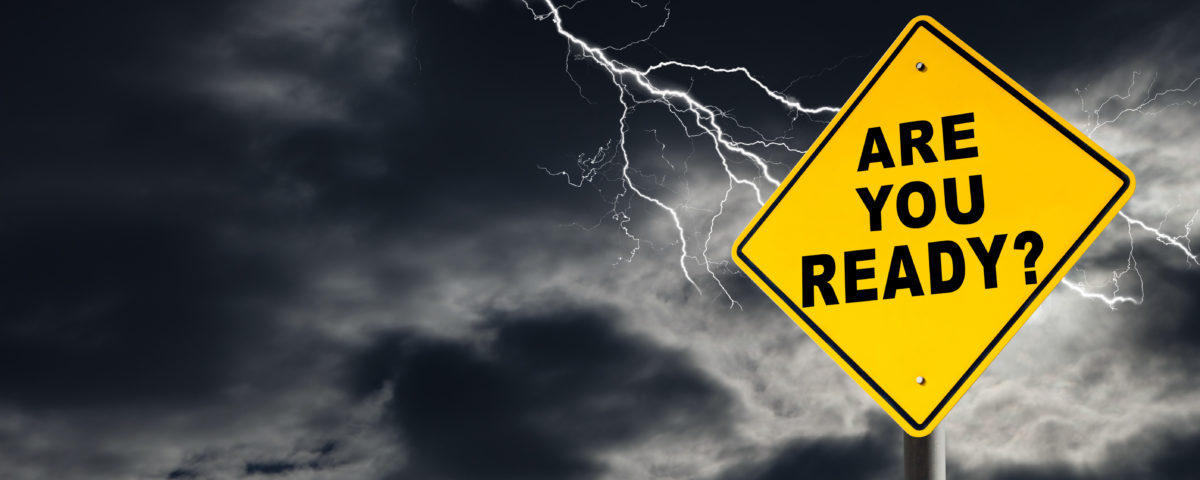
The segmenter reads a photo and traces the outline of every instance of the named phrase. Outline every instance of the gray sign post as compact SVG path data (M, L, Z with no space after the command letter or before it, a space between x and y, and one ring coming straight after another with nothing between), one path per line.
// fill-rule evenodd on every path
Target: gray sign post
M934 429L929 435L920 438L911 436L902 432L904 436L903 446L904 456L904 480L946 480L945 453L945 438L941 429Z

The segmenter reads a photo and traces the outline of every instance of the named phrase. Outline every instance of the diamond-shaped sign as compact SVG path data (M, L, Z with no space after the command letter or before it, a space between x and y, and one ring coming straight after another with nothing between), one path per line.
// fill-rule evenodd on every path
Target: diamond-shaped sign
M903 32L733 245L736 263L911 435L921 437L931 432L1131 196L1135 182L1130 171L934 20L918 16Z

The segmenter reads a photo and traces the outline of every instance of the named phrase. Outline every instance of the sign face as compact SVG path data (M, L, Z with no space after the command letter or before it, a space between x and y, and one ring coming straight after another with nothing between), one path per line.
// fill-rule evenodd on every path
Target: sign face
M741 268L911 435L921 437L931 432L1132 195L1135 182L1130 171L934 20L920 17L913 19L733 245L733 257Z

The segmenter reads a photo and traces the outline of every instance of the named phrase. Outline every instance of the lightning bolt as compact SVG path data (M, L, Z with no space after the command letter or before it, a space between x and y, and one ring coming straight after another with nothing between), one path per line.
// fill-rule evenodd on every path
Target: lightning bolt
M1191 247L1190 240L1191 228L1200 212L1200 210L1195 211L1184 226L1184 233L1177 235L1171 235L1164 232L1162 226L1171 210L1168 210L1157 227L1151 226L1140 220L1131 217L1122 211L1117 214L1126 222L1129 241L1129 250L1125 267L1111 272L1109 279L1099 285L1091 285L1086 280L1086 272L1084 272L1085 280L1075 281L1064 278L1062 283L1085 298L1101 301L1112 309L1123 303L1141 305L1144 300L1144 279L1138 267L1134 251L1134 226L1153 234L1156 240L1163 245L1178 250L1184 257L1186 264L1200 266L1200 259ZM1136 296L1121 295L1120 290L1120 280L1130 273L1136 275L1140 293ZM1108 295L1097 293L1092 290L1111 285L1112 291Z
M1200 83L1200 77L1194 78L1185 87L1168 89L1157 91L1152 91L1153 87L1157 80L1157 73L1153 76L1146 88L1146 95L1140 102L1133 106L1124 108L1106 118L1101 115L1102 110L1112 102L1124 102L1133 97L1141 72L1133 71L1131 77L1130 84L1124 95L1118 94L1111 95L1091 109L1087 109L1083 94L1087 89L1076 89L1076 94L1080 98L1081 108L1088 117L1087 133L1090 137L1101 128L1115 123L1127 114L1140 114L1151 116L1176 107L1190 106L1194 107L1199 103L1195 100L1185 99L1161 105L1163 99L1171 95L1188 93L1194 87Z
M675 68L701 72L736 75L748 81L769 98L781 104L794 114L809 116L834 114L838 108L827 106L809 107L769 87L744 67L720 67L669 60L638 69L613 58L610 54L647 41L666 24L666 19L645 37L619 47L594 46L564 28L563 10L571 10L582 1L557 6L552 0L544 0L545 12L540 12L527 0L522 2L537 21L552 21L557 33L567 41L571 52L603 69L617 90L622 112L618 120L618 138L615 145L607 145L594 155L579 158L577 164L581 172L578 180L572 180L570 173L539 167L550 175L565 176L571 186L580 187L601 178L611 180L610 174L617 174L620 190L613 198L608 215L634 243L633 249L620 260L631 261L643 243L629 228L629 198L635 197L656 206L672 219L679 246L679 265L685 279L703 296L703 291L689 272L688 260L698 262L717 285L731 308L740 305L732 296L713 268L724 268L726 263L713 261L708 253L717 220L723 215L731 193L737 185L751 190L760 205L765 202L766 193L756 182L760 180L776 188L781 181L771 174L769 161L749 149L753 147L781 148L795 155L803 155L804 151L790 146L780 138L768 138L760 132L740 124L726 110L699 100L688 91L670 87L656 81L651 74L664 69ZM720 162L726 176L724 189L717 209L708 217L700 246L689 245L688 232L681 218L680 207L671 205L667 200L647 192L635 177L644 177L633 165L628 149L629 117L638 105L658 104L671 113L689 138L705 138ZM731 166L732 157L751 161L757 176L751 177L736 174ZM754 139L738 140L721 123L728 122L754 133ZM669 20L669 3L664 9ZM640 8L646 5L634 2Z
M1085 298L1099 301L1114 309L1121 304L1141 305L1145 297L1144 277L1138 267L1134 247L1134 227L1152 235L1157 242L1182 254L1185 264L1200 266L1200 259L1192 247L1190 239L1191 229L1200 211L1194 211L1184 226L1182 234L1172 235L1165 232L1163 226L1176 205L1166 211L1157 226L1153 226L1122 211L1118 215L1126 222L1129 245L1126 266L1109 272L1108 279L1098 285L1087 282L1087 271L1083 272L1083 280L1064 279L1062 283ZM1074 90L1080 101L1081 110L1087 115L1087 122L1084 127L1090 137L1102 128L1116 123L1123 117L1130 115L1154 116L1170 109L1197 106L1200 102L1187 98L1171 101L1166 100L1189 93L1195 87L1200 84L1200 77L1194 78L1184 86L1154 91L1154 86L1157 82L1157 74L1153 75L1145 88L1142 98L1134 100L1135 90L1143 73L1134 71L1124 94L1112 94L1088 109L1084 94L1087 88ZM1121 294L1120 281L1129 274L1136 276L1139 293L1135 296ZM1121 106L1115 113L1103 114L1105 108L1110 105L1130 104L1132 106ZM1111 287L1109 294L1096 293L1096 288Z
M618 262L631 262L646 242L630 229L632 201L636 199L651 204L671 218L679 251L678 263L683 276L698 293L704 293L688 269L688 261L698 263L713 280L731 308L740 306L717 275L718 270L729 271L728 262L710 259L709 248L714 231L735 187L749 188L760 206L771 191L760 188L759 181L775 189L781 181L770 172L770 165L779 165L754 152L751 148L776 149L797 160L806 150L789 145L784 137L770 138L754 128L742 124L725 109L702 101L688 90L670 87L652 75L667 68L736 76L790 112L793 122L800 116L819 122L838 111L837 107L823 106L812 107L772 88L743 66L721 67L667 60L640 69L613 58L613 54L647 42L667 25L671 12L669 2L663 7L664 20L641 38L619 46L594 45L572 33L564 25L563 12L576 8L583 0L558 5L552 0L543 0L537 7L528 0L521 0L536 21L550 21L569 47L564 70L586 101L591 102L570 71L571 59L586 60L604 71L615 88L622 110L617 122L618 135L591 155L580 154L576 161L579 172L574 176L566 171L537 166L548 175L565 177L569 185L580 188L591 184L603 192L600 183L614 183L619 186L604 217L613 220L634 245L626 255L618 258ZM702 240L698 246L688 243L689 232L680 212L688 207L646 191L647 181L664 188L667 177L648 176L635 167L628 149L629 121L637 106L658 105L672 115L685 135L694 142L702 138L721 163L725 177L718 207L699 228ZM1146 287L1134 253L1134 228L1151 233L1160 244L1180 251L1188 264L1200 264L1190 242L1191 227L1200 213L1198 209L1187 223L1183 234L1171 235L1161 228L1165 220L1154 227L1121 211L1119 215L1126 222L1130 244L1126 265L1110 272L1100 284L1089 281L1085 270L1080 280L1064 279L1062 283L1084 298L1099 301L1114 309L1121 304L1141 305ZM1109 126L1130 115L1153 116L1172 108L1198 105L1196 100L1184 99L1171 102L1165 101L1189 92L1200 83L1199 76L1183 87L1154 91L1155 75L1146 89L1144 97L1110 114L1110 105L1125 105L1132 99L1141 74L1135 71L1126 93L1111 95L1092 108L1087 108L1082 89L1075 89L1088 120L1083 129L1091 136L1104 127ZM1122 294L1120 283L1127 275L1136 275L1139 291L1137 295ZM660 159L673 171L678 166L667 157L667 145L659 139L657 130L648 130L660 147ZM738 175L730 165L736 159L754 166L754 175ZM632 0L632 4L644 9L648 5ZM603 219L585 229L593 229L603 223ZM1095 290L1110 287L1106 295Z

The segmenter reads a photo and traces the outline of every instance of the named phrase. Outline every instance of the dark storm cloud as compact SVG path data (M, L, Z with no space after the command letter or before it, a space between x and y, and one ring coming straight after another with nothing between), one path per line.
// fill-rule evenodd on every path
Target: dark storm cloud
M0 255L7 259L0 280L0 357L1 398L36 408L51 406L150 405L180 401L202 402L237 375L245 350L273 330L274 305L286 299L295 286L286 263L256 243L234 241L228 234L260 222L267 215L254 188L246 150L252 136L243 125L165 80L188 42L225 22L226 7L218 3L165 5L147 1L143 5L121 4L58 6L47 4L27 5L4 20L25 26L4 31L23 33L5 44L23 46L6 59L6 112L14 116L4 130L4 174L0 176L0 214L4 218Z
M1135 231L1134 257L1137 271L1132 270L1120 280L1121 294L1135 297L1142 296L1142 304L1121 309L1118 316L1122 322L1121 335L1116 340L1118 349L1129 356L1130 364L1148 374L1183 383L1172 385L1171 391L1178 393L1190 391L1200 385L1198 378L1192 374L1200 364L1200 285L1200 269L1177 249L1165 247L1144 233ZM1129 250L1125 247L1113 249L1109 254L1089 257L1097 265L1128 265ZM1113 228L1125 229L1123 220L1117 219Z
M391 120L365 105L385 110L401 101L380 91L378 74L396 67L382 63L366 73L362 64L374 46L372 32L397 30L387 8L379 8L370 22L312 32L275 24L302 4L294 3L265 13L256 11L263 4L122 2L68 6L52 2L27 5L5 16L5 116L0 193L0 246L6 259L0 301L0 344L5 345L0 380L15 388L0 389L2 397L40 406L189 398L199 400L240 371L244 346L279 336L273 318L301 284L307 255L279 246L306 231L320 230L324 221L364 209L343 197L371 179L373 157L381 157L379 130L359 127L366 123ZM299 78L323 95L334 93L354 111L345 123L277 117L264 106L256 111L239 110L204 90L216 75L251 78L269 86L278 78ZM320 25L321 18L300 18L300 26ZM311 210L312 196L332 214Z
M1005 468L989 477L992 480L1082 480L1096 478L1088 474L1078 472L1068 467L1062 466L1053 466L1040 465L1036 466L1029 466Z
M605 469L595 456L607 448L628 445L654 435L714 432L729 426L732 404L728 394L677 352L664 349L614 329L610 313L590 310L574 310L534 316L504 315L491 319L481 331L486 340L481 343L443 340L405 333L381 342L361 360L356 379L357 390L364 393L387 387L392 393L391 413L410 456L401 478L593 478Z
M1200 432L1193 432L1185 434L1167 434L1163 440L1164 435L1149 435L1136 439L1135 442L1157 444L1157 451L1145 462L1131 462L1130 468L1135 472L1133 476L1168 480L1194 478L1200 467Z
M900 448L902 433L889 418L877 412L872 412L867 432L858 437L842 438L808 438L794 440L779 448L765 460L758 462L749 462L734 466L721 476L722 480L758 480L819 479L829 478L848 479L892 478L900 475Z
M163 85L162 75L188 40L219 23L225 8L218 2L168 6L145 1L140 4L75 5L69 8L51 3L30 4L6 16L4 48L11 52L6 58L6 115L11 115L5 134L6 181L31 180L24 175L55 174L54 178L42 178L42 186L60 186L49 182L62 182L64 186L96 176L107 178L120 175L131 184L184 164L194 166L197 161L221 162L221 167L234 164L230 155L241 141L213 115L213 110L172 90L175 85Z
M336 441L328 441L300 448L294 448L286 453L238 452L247 448L222 451L210 450L194 454L174 467L156 476L169 479L178 478L256 478L281 476L286 477L296 474L317 475L328 472L333 478L346 478L354 476L354 472L348 472L338 469L348 464L348 459L340 455L344 447ZM243 445L252 450L256 450L253 446Z
M319 448L305 452L300 452L302 457L307 457L307 459L281 459L247 462L244 467L244 472L247 476L260 475L285 475L295 471L304 470L318 470L337 466L338 462L332 459L331 456L337 448L337 442L328 442Z
M104 440L110 434L122 438L110 451L84 455L60 439L35 446L6 431L0 437L12 447L5 476L120 477L175 463L163 476L260 475L313 467L269 452L292 439L248 440L260 459L238 461L245 453L217 441L211 449L195 446L207 426L235 425L274 399L306 388L293 380L318 375L317 355L302 351L327 340L280 316L314 280L309 268L327 252L296 246L336 225L408 235L438 227L464 236L478 219L571 207L545 198L574 191L536 172L535 159L548 141L544 125L571 114L575 106L551 102L550 108L529 108L544 90L533 80L554 75L561 93L572 87L558 75L559 45L509 27L529 21L521 9L504 9L508 24L472 18L481 34L467 39L452 33L472 28L428 28L425 72L414 80L415 63L360 54L376 46L370 32L401 32L413 24L394 15L410 6L372 3L342 25L324 26L321 18L289 18L302 4L286 3L258 12L260 5L140 3L71 6L37 3L5 17L5 123L0 182L0 254L6 259L0 275L0 403L32 422L77 415L58 435ZM437 3L421 6L427 25L453 25L467 15ZM505 50L549 53L553 61L527 57L525 75L506 68ZM341 428L338 412L328 412L326 423L295 434L302 438ZM382 265L377 270L404 278L375 280L401 290L415 275ZM194 456L194 464L169 458L181 450L220 453ZM171 445L140 445L137 440L171 433ZM564 150L578 129L550 133ZM484 81L488 68L500 73L503 89ZM346 453L356 462L387 450ZM524 119L497 121L497 112L509 112ZM609 442L638 436L616 431ZM592 460L579 458L577 464L595 469ZM404 48L383 40L379 49ZM263 100L282 91L282 101Z
M318 216L293 199L286 145L307 146L288 139L313 132L265 114L232 110L197 88L218 66L202 63L195 50L209 39L226 35L243 13L221 2L172 3L141 2L71 5L52 2L26 5L5 15L5 124L0 149L0 319L0 408L11 421L0 430L4 451L0 475L6 478L123 478L151 474L181 478L208 476L204 465L164 469L216 431L236 431L237 424L270 424L260 409L304 388L292 380L315 374L321 353L299 352L329 342L280 316L305 288L309 254L292 249L297 230L319 229ZM333 80L353 98L357 81L346 65L290 62L287 54L271 57L270 39L242 42L230 65L256 64ZM292 439L249 441L267 460L246 464L246 472L270 470L272 446ZM324 142L334 145L319 152L330 157L361 157L355 142ZM287 37L274 39L277 48L299 57L298 45ZM345 138L342 129L331 127L318 138Z
M1119 216L1105 231L1104 235L1114 240L1115 245L1090 250L1075 269L1083 271L1108 271L1116 266L1122 270L1128 265L1130 270L1119 279L1120 294L1141 298L1141 304L1118 308L1116 314L1126 320L1122 328L1128 334L1118 339L1146 354L1173 356L1183 359L1200 353L1200 323L1193 321L1200 316L1200 267L1177 247L1168 245L1138 227L1132 227ZM1096 282L1098 275L1092 274L1087 281ZM1163 226L1163 233L1171 232L1171 226Z
M260 463L252 462L245 465L245 473L248 475L275 475L286 474L297 469L298 465L286 462L278 462Z
M1020 465L1003 467L991 472L958 472L968 478L985 478L989 480L1048 480L1052 479L1073 480L1112 480L1138 478L1161 480L1176 480L1193 479L1200 470L1200 431L1180 431L1181 425L1169 425L1149 430L1128 440L1108 446L1108 457L1102 464L1086 467L1074 467L1063 465Z
M1155 312L1139 319L1131 328L1136 345L1143 353L1181 362L1177 367L1192 369L1200 364L1200 334L1200 269L1172 251L1164 249L1150 253L1144 253L1138 256L1139 268L1143 270L1146 299L1143 304ZM1163 309L1157 306L1170 306Z
M134 214L133 209L110 211L100 208L80 211L42 210L35 218L9 217L7 234L0 237L0 255L7 259L0 287L4 294L0 315L4 320L0 344L0 382L10 387L0 390L0 398L33 406L117 404L122 406L184 400L200 402L236 373L240 354L264 337L273 319L260 305L282 298L290 287L281 266L253 251L239 251L221 244L201 218L177 218L170 212Z

